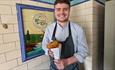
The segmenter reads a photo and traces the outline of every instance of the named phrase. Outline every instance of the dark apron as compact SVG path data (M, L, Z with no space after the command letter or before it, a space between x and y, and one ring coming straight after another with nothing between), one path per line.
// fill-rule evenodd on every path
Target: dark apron
M74 45L72 37L71 31L70 22L68 27L69 29L69 36L67 37L65 41L59 43L61 43L62 44L61 53L60 59L63 59L68 58L73 56L75 52L74 51ZM78 68L78 64L76 63L72 63L74 64L68 65L67 68L66 66L64 70L80 70ZM51 57L50 58L51 61L50 66L50 70L58 70L56 66L57 65L55 65L53 60L55 59ZM57 26L57 22L56 24L53 32L52 39L52 40L56 40L55 35Z

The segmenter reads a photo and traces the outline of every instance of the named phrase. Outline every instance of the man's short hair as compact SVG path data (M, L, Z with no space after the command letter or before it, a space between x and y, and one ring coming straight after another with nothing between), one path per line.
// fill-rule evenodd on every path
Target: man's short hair
M70 0L56 0L54 4L54 6L59 3L64 3L68 5L69 5L70 8Z

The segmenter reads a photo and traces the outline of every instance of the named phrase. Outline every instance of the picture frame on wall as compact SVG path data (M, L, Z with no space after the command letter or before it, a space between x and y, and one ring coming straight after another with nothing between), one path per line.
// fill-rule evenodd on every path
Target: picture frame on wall
M17 12L18 23L19 35L20 39L21 49L22 60L23 62L28 60L39 56L44 55L44 52L42 48L42 44L41 44L45 31L46 26L50 24L50 23L54 21L54 12L53 14L54 9L50 8L48 8L36 6L21 4L16 4Z

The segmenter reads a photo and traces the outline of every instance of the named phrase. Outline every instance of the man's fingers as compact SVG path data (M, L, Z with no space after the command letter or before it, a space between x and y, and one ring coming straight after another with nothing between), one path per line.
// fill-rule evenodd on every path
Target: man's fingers
M60 61L56 59L55 61L54 59L54 62L59 64L60 62Z
M55 63L59 64L63 64L63 61L58 59L59 60L54 60Z
M50 48L48 51L49 54L53 54L53 53Z
M52 51L51 50L50 48L48 51L48 55L52 57L54 57L54 55Z
M64 69L64 65L62 61L60 60L54 60L55 65L56 65L59 70L63 70Z

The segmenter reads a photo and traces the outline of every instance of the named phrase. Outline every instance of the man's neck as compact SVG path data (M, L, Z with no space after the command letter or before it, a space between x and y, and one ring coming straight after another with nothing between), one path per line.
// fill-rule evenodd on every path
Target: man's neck
M68 22L69 21L63 22L59 22L58 20L59 25L63 28Z

